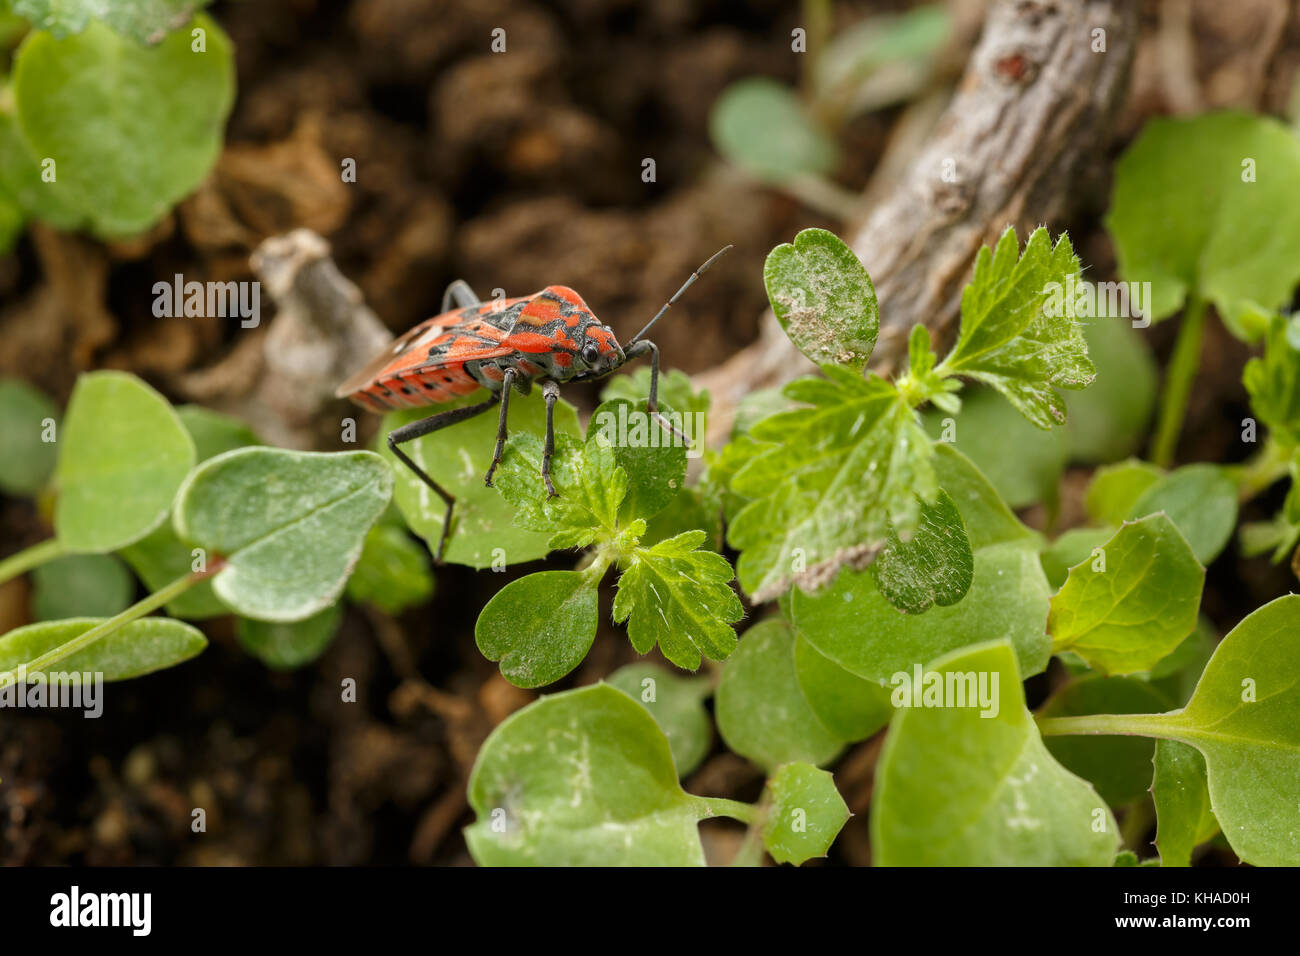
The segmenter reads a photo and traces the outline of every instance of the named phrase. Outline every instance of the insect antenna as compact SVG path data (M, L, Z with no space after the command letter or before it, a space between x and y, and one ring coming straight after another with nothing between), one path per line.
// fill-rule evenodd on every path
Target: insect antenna
M677 291L663 306L650 322L628 342L626 346L631 346L641 339L672 306L678 299L715 261L732 248L733 244L728 244L712 256L694 271L681 287Z

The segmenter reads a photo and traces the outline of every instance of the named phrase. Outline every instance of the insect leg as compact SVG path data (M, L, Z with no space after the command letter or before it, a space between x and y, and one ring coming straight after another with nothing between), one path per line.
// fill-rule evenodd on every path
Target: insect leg
M417 439L438 430L468 419L487 410L497 404L494 397L484 402L439 413L424 419L400 427L387 434L388 447L398 459L445 502L446 506L442 530L434 557L436 562L441 564L451 525L452 513L455 499L402 451L398 445Z
M557 383L546 378L541 383L543 395L546 406L546 430L541 472L549 497L557 497L559 493L555 490L550 474L550 466L555 444L553 417L555 405L560 396L560 391Z
M674 427L660 412L658 404L659 351L657 346L649 340L641 340L628 347L624 353L627 360L638 358L647 353L651 355L651 370L649 394L647 404L647 410L651 417L665 429L683 441L687 448L691 448L692 440Z
M481 302L470 286L464 280L458 279L450 283L444 293L441 311L445 313L451 311L453 304L459 308L466 308L480 305Z
M485 484L491 488L493 475L501 460L507 436L508 411L511 388L518 373L515 368L511 367L505 370L502 381L500 404L499 424L494 453L489 467L485 476Z

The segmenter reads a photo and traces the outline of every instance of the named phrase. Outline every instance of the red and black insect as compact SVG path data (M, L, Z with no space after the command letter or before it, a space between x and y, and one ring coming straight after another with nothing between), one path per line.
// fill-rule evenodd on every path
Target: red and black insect
M504 451L511 388L528 395L535 380L541 386L546 404L546 429L541 476L551 497L556 495L549 472L554 446L553 413L561 382L596 380L611 373L632 359L651 355L651 374L647 410L666 430L676 431L658 411L659 348L643 337L716 259L732 247L727 245L698 268L624 349L608 326L602 324L573 289L555 284L529 296L482 303L464 280L453 281L444 294L441 313L412 328L338 388L336 394L375 412L445 403L484 388L493 394L486 401L442 412L393 430L386 438L391 452L447 504L435 559L440 562L450 530L454 498L397 446L473 417L499 404L499 423L494 454L484 480L489 486Z

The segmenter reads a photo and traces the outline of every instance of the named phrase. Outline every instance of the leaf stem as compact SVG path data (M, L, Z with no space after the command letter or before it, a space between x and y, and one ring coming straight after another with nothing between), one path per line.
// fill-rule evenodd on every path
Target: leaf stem
M208 570L186 574L116 615L103 621L69 641L50 650L25 664L25 669L29 674L43 671L53 664L81 651L129 623L144 616L174 599L196 584L220 570L225 562L214 561ZM17 681L17 670L0 672L0 689Z
M1122 715L1101 714L1055 717L1035 717L1041 736L1074 735L1130 735L1166 738L1171 736L1164 719L1168 714L1132 714Z
M1206 322L1206 300L1194 290L1189 296L1166 375L1157 430L1152 445L1152 462L1163 468L1168 468L1173 461L1182 428L1191 389L1198 372Z
M715 797L696 797L710 818L718 816L734 819L752 826L759 822L760 814L759 806L725 798Z
M1289 453L1270 435L1261 449L1247 461L1229 469L1238 485L1238 500L1243 504L1250 501L1287 475L1289 468Z
M0 583L3 583L37 566L48 562L64 554L62 545L57 538L51 538L17 552L0 562Z

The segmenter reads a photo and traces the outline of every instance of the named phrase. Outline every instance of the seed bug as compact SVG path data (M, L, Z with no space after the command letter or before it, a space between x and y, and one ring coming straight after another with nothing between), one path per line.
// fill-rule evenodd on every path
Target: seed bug
M549 471L555 444L553 414L561 383L600 379L636 358L650 354L651 372L647 411L664 428L683 438L658 410L659 350L645 335L707 269L730 248L729 244L703 263L624 348L618 342L612 329L600 322L576 291L555 284L531 295L482 303L463 279L452 282L444 293L441 313L413 327L338 388L336 393L373 412L446 403L486 387L492 395L482 402L445 411L395 429L386 438L392 453L445 502L446 509L435 558L440 564L449 535L455 499L398 446L499 407L499 420L494 453L484 481L489 486L503 455L511 389L528 395L535 381L541 387L546 406L546 427L541 475L549 496L557 496Z

